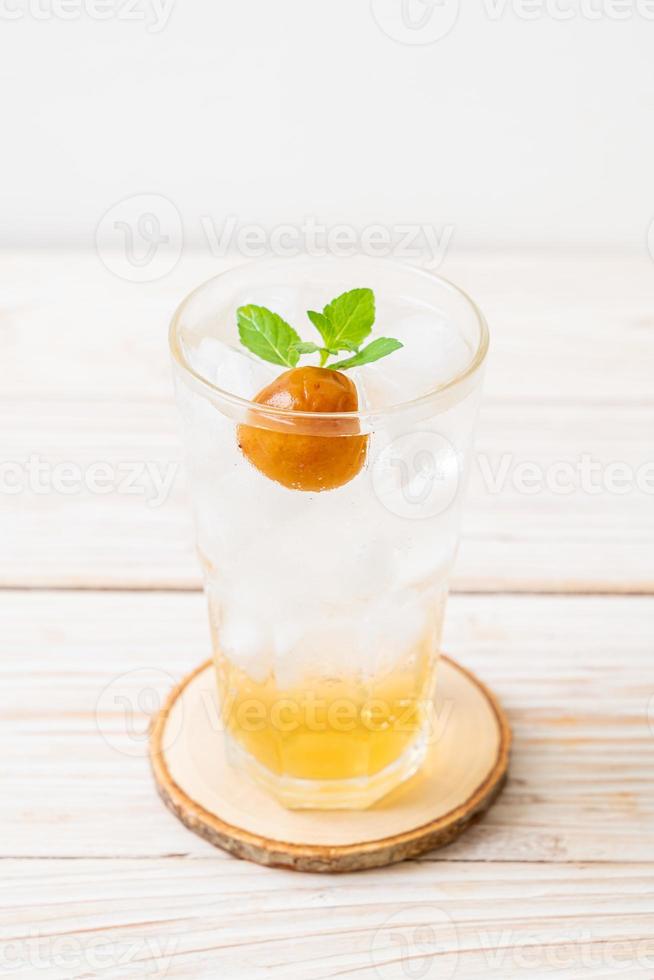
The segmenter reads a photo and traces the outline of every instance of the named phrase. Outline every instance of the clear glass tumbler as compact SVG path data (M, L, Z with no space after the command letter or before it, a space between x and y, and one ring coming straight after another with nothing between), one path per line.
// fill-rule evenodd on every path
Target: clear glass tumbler
M417 771L424 758L430 736L433 695L448 579L457 549L461 501L471 457L471 443L488 340L486 323L474 303L458 288L431 273L385 260L306 258L265 260L233 268L196 289L177 309L170 332L178 401L185 425L188 469L206 590L223 725L231 759L289 807L365 808ZM349 289L366 286L375 290L376 332L402 340L404 347L389 357L351 372L359 397L359 411L327 414L288 411L255 403L254 396L284 369L255 359L239 345L235 309L249 302L269 307L314 341L306 314ZM346 485L320 492L288 489L253 466L241 448L243 425L264 437L281 434L283 446L310 435L319 452L344 451L348 440L365 454L365 464Z

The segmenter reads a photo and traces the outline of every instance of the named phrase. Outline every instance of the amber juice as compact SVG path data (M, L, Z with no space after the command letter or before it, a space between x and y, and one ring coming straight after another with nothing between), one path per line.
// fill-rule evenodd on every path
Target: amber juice
M261 681L254 680L217 649L215 658L223 723L230 737L264 770L284 778L291 796L294 780L324 782L323 796L333 796L339 791L333 789L344 781L354 787L358 779L367 786L368 779L388 769L425 735L432 706L436 664L434 653L437 624L433 623L419 647L408 655L403 663L386 672L370 677L355 673L330 677L317 671L293 686L282 687L271 674Z

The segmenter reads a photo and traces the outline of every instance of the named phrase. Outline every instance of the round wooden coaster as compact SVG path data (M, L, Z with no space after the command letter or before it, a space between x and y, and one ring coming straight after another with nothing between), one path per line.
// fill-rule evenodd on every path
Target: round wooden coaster
M418 774L367 810L287 810L242 772L229 765L219 718L213 665L210 660L191 673L173 690L153 723L149 753L158 791L167 807L191 830L234 855L266 865L313 872L343 872L381 866L415 856L453 841L477 815L487 809L501 790L507 771L511 738L509 723L495 698L475 676L444 655L439 666L432 739L426 761Z

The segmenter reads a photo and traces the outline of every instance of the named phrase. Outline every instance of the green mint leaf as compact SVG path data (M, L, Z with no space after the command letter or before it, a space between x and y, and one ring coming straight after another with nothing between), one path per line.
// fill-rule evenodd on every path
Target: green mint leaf
M331 334L331 326L330 322L324 314L313 311L307 311L307 315L311 321L318 330L326 345L327 343L328 345Z
M377 360L386 356L403 347L402 343L394 339L381 337L375 340L361 350L352 357L336 363L329 365L329 368L335 370L342 370L363 365Z
M355 353L359 351L359 345L354 344L347 341L338 341L335 345L327 348L328 353L335 355L342 351L347 351Z
M257 356L267 361L289 367L295 367L300 356L294 345L301 341L296 331L280 316L264 307L253 305L238 307L237 314L238 332L242 344Z
M322 350L319 346L312 342L298 341L300 342L295 342L291 345L293 350L297 351L299 355L319 352Z
M326 348L311 342L300 341L292 344L291 347L301 355L307 354L318 353L336 356L342 351L358 352L358 348L352 345L343 343L336 347Z
M290 368L295 367L302 355L318 353L320 366L325 366L330 356L336 356L344 350L354 355L327 367L337 370L360 366L378 360L401 348L403 344L392 338L377 338L361 350L360 345L370 333L375 319L375 301L372 289L360 288L343 293L325 307L322 313L307 310L307 315L321 335L323 346L310 341L303 341L295 330L280 316L267 308L251 304L237 308L237 321L240 340L247 349L264 360Z
M326 347L335 347L344 341L358 348L371 331L375 318L375 304L373 291L367 287L348 291L336 298L323 309L323 316L329 321L330 331L328 338L323 335Z

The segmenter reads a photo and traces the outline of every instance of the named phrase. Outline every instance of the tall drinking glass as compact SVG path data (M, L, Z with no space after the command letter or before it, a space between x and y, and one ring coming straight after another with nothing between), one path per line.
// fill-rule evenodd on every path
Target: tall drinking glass
M486 323L474 303L455 286L427 272L383 260L361 258L272 259L233 268L196 289L180 306L169 330L178 401L185 425L186 453L207 599L222 719L231 759L289 807L358 808L371 804L418 770L428 747L441 630L449 576L457 548L460 507L471 456L471 443L488 340ZM320 310L335 296L355 287L372 287L376 301L376 332L398 338L405 346L386 359L349 372L358 390L357 412L297 412L258 404L253 398L284 369L255 358L239 345L235 309L250 302L270 308L314 341L306 310ZM282 453L299 439L310 437L317 456L358 450L366 462L346 484L323 491L291 489L254 467L242 447L245 431Z

